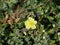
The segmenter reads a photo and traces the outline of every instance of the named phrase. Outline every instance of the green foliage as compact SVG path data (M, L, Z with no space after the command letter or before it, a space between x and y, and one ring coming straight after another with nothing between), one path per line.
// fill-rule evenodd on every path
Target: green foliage
M60 1L58 0L59 1L55 0L0 0L0 45L60 45L59 41L60 43ZM37 22L36 29L32 30L34 29L30 29L28 31L25 27L24 21L25 22L28 18L29 17L33 17Z

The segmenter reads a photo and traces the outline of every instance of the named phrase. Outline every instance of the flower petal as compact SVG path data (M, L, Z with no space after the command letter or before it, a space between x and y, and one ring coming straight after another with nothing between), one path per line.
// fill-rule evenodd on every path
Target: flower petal
M34 25L30 27L33 29L35 29L37 27Z

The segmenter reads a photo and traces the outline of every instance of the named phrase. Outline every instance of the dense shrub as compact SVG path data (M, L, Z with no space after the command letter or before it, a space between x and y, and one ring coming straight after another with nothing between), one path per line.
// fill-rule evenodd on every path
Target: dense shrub
M60 29L60 0L0 0L0 45L60 45L60 31L59 33Z

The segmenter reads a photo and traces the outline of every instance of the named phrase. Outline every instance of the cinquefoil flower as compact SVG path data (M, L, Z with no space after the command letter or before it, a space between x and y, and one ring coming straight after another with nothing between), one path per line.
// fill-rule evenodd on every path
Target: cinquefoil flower
M34 29L36 28L37 21L35 20L31 17L29 17L25 22L26 29L31 29L29 28Z

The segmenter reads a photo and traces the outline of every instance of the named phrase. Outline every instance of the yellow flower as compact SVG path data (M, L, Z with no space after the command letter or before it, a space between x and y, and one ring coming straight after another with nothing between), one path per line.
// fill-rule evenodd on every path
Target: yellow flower
M36 28L37 21L36 21L31 17L29 17L25 22L26 29L31 29L29 28L34 29Z

